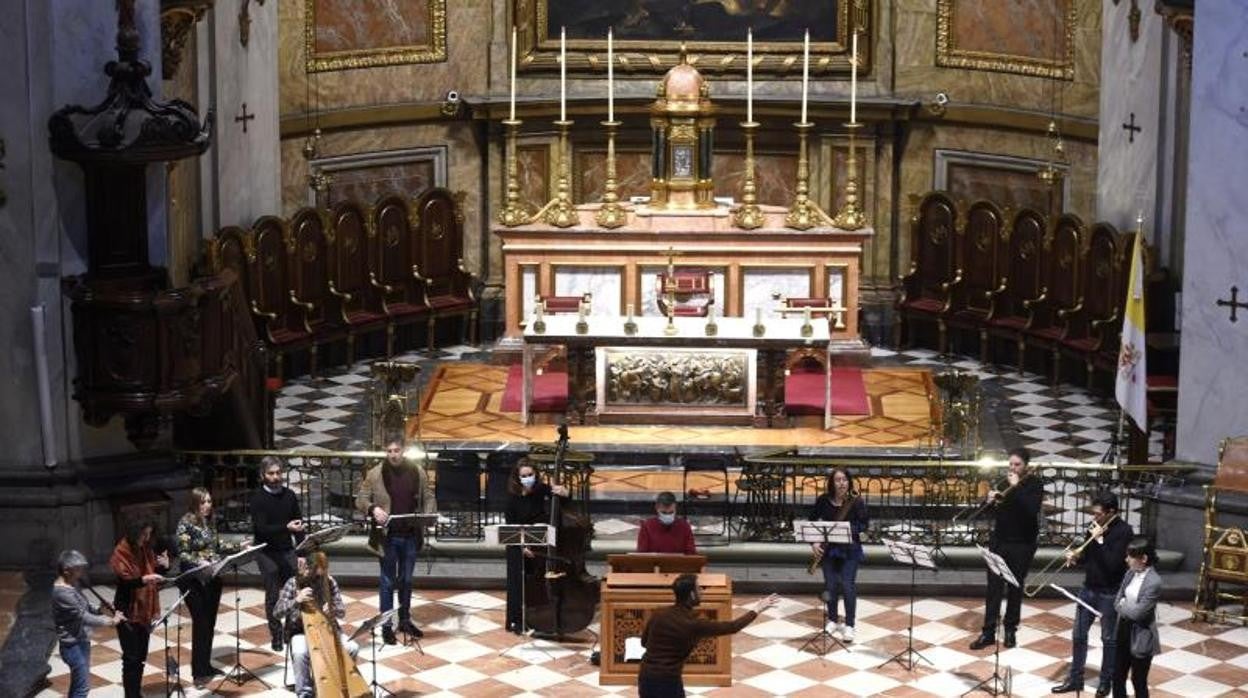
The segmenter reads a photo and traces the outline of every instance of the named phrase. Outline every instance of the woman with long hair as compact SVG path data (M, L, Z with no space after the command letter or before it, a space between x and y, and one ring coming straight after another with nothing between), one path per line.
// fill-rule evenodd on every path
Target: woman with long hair
M70 670L70 684L67 695L71 698L86 698L90 687L90 628L115 626L125 618L103 604L91 604L81 591L80 586L88 566L88 560L77 550L65 550L58 558L58 574L52 588L53 614L57 631L60 656Z
M854 639L856 614L856 576L859 564L864 558L860 535L868 528L869 520L864 498L856 492L852 476L845 468L835 468L827 478L825 492L816 499L810 521L848 521L851 529L851 543L812 543L812 553L819 557L824 580L828 631L843 642L852 643ZM844 598L845 622L841 623L838 611L838 600Z
M202 688L213 677L224 673L211 665L212 644L222 589L222 578L191 575L180 583L179 588L187 594L186 601L192 620L192 676L196 687ZM176 531L179 562L183 573L211 564L230 551L219 538L213 518L213 501L208 489L197 487L190 491L188 510L180 519Z
M552 494L565 498L568 493L566 487L560 486L553 487L542 481L534 467L525 459L521 459L511 471L507 486L508 496L505 520L507 524L520 525L548 524L549 510L548 498ZM530 548L518 546L508 546L506 550L507 570L507 583L506 628L520 635L526 630L522 627L524 578L526 567L536 555Z
M1156 616L1156 605L1160 596L1162 581L1154 566L1156 554L1153 544L1147 538L1137 537L1127 546L1126 559L1128 569L1115 599L1115 608L1118 614L1112 691L1115 698L1126 698L1126 683L1129 675L1136 698L1146 698L1149 694L1147 680L1153 656L1160 652L1160 642Z
M154 525L149 521L137 520L129 523L123 536L116 545L110 558L110 566L117 579L117 588L113 605L126 618L116 626L122 651L122 682L126 698L140 698L143 669L148 653L151 623L158 617L160 610L158 588L164 577L156 570L169 568L168 552L162 551L158 556L154 551Z

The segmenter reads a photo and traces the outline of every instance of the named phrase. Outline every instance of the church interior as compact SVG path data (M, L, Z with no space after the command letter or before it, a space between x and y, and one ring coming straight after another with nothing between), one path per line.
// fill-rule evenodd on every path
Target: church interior
M0 330L14 342L0 356L0 524L0 693L7 695L675 696L1248 695L1248 374L1239 363L1248 353L1248 245L1248 10L1240 0L6 0L0 13L0 281ZM661 635L675 612L698 627L670 672Z

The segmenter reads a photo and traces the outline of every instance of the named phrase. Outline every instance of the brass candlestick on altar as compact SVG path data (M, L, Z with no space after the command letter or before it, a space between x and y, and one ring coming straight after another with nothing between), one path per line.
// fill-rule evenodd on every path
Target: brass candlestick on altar
M867 226L867 220L858 203L858 192L855 136L857 129L861 128L862 122L851 122L844 125L849 131L849 149L847 165L847 176L845 202L832 221L833 225L844 230L857 230Z
M632 336L636 334L638 330L637 324L634 319L634 306L630 302L627 306L626 320L624 324L624 331L627 336Z
M615 133L622 122L616 121L605 121L600 123L607 131L607 150L606 177L601 207L596 215L596 221L602 227L610 229L623 226L626 221L626 211L618 200L616 176L615 141Z
M674 256L678 253L669 245L668 256L667 273L664 277L661 292L667 298L667 324L664 329L665 336L675 336L679 332L674 324L674 316L676 301L677 284L674 265Z
M785 221L786 227L801 230L807 230L828 219L827 215L808 197L809 189L808 134L813 124L808 122L794 124L798 131L799 141L799 150L795 199L786 216Z
M755 177L754 140L754 132L759 126L758 122L747 121L740 124L745 134L746 148L744 182L742 190L742 200L733 217L733 224L739 228L748 230L757 229L763 225L763 215L757 203Z
M588 333L588 325L586 317L587 306L583 302L578 304L578 319L575 328L576 333L579 335L583 335Z
M550 225L562 228L571 227L580 221L570 195L569 130L573 122L569 120L556 120L555 125L559 128L558 151L559 158L556 197L549 201L538 214L539 218Z
M515 119L508 119L501 122L506 127L505 166L507 179L505 204L498 216L500 223L508 228L526 224L532 221L532 217L528 207L521 202L516 157L516 143L519 127L523 121Z
M705 326L705 336L717 336L718 327L715 321L714 310L714 304L713 301L707 305L707 322Z
M535 334L544 334L546 328L546 324L544 320L544 301L538 300L534 307L534 315L533 330Z

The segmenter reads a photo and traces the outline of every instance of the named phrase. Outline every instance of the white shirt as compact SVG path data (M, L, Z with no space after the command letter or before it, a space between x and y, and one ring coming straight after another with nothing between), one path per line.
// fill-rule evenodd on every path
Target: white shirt
M1147 572L1140 572L1135 574L1124 591L1124 596L1130 603L1136 603L1138 599L1146 573Z

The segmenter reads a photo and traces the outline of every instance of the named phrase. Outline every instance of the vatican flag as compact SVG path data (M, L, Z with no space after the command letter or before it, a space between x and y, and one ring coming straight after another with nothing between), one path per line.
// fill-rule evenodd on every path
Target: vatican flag
M1141 431L1147 433L1145 334L1144 267L1143 266L1142 229L1135 232L1124 311L1116 381L1116 398L1124 413L1130 417Z

